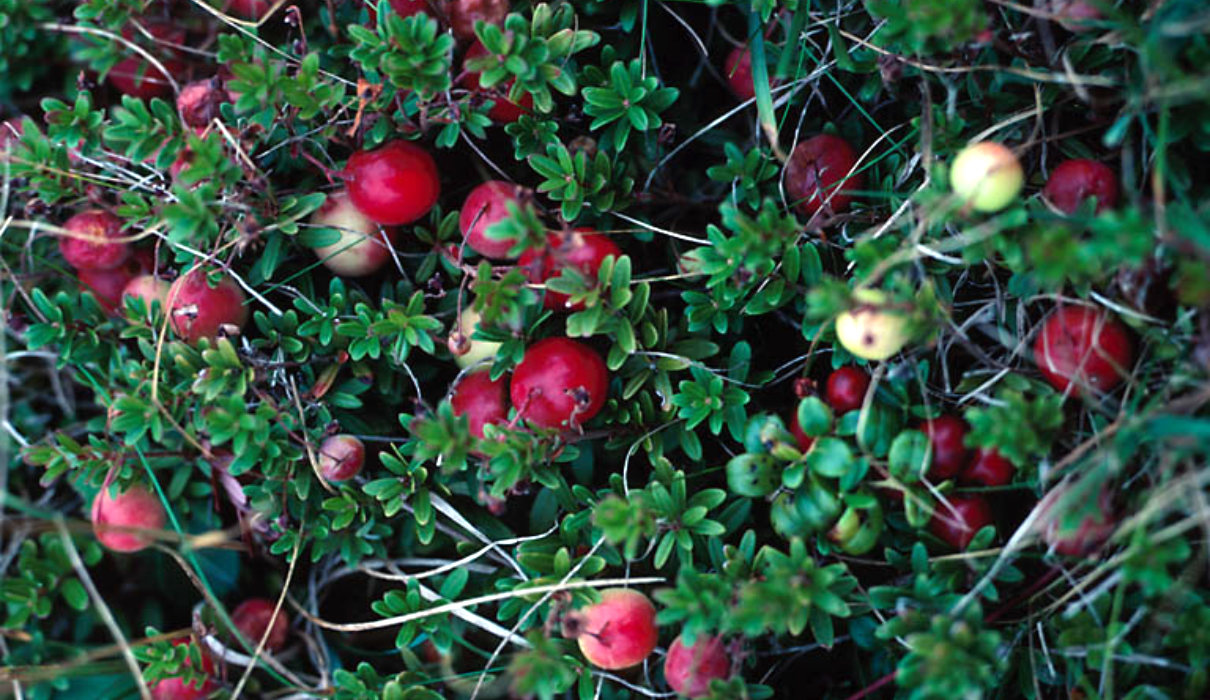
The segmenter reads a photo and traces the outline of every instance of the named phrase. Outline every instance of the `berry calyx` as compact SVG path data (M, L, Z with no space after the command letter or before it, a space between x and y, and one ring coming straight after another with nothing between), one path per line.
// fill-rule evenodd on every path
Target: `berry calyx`
M825 393L826 401L838 415L862 408L871 379L866 371L854 366L845 366L834 371L829 375L825 387Z
M959 474L959 481L964 484L979 485L992 487L1008 485L1012 480L1015 469L1014 464L993 448L980 448L975 451L969 465Z
M967 463L969 453L965 443L968 427L965 421L955 416L945 415L924 422L920 429L928 437L932 451L932 461L928 471L928 477L936 481L948 479L958 474Z
M513 239L496 239L487 237L486 230L496 223L509 217L508 203L521 204L523 189L514 184L498 180L491 180L476 186L467 196L460 211L459 226L467 245L473 250L486 257L500 259L510 259L509 251L517 242Z
M937 503L928 529L942 541L959 550L965 549L981 528L993 524L992 511L987 501L980 495L964 495L948 497L949 507L944 503Z
M347 481L357 475L363 467L365 460L365 447L361 440L354 436L345 434L328 436L319 446L317 457L319 470L324 479L333 482Z
M665 679L672 690L683 696L690 698L700 698L709 694L710 682L715 679L723 680L731 676L731 663L721 637L699 635L693 644L688 646L684 644L680 636L670 645L665 659L664 670Z
M1020 162L1011 149L997 142L980 142L964 148L955 158L949 171L952 190L970 207L979 212L989 213L1002 210L1018 197L1024 183L1024 173Z
M133 531L125 528L134 528L151 531L164 529L166 515L160 500L145 487L135 485L116 495L111 495L109 487L103 487L94 498L91 509L91 520L96 539L108 549L119 552L129 553L141 551L152 544L152 538L147 534Z
M501 425L507 423L508 409L507 403L508 393L508 383L505 377L492 381L490 369L483 369L465 375L454 388L450 399L454 414L467 417L469 433L480 440L484 437L484 426L488 424Z
M828 213L841 213L848 209L852 200L864 186L864 175L856 170L857 154L849 143L840 137L828 134L821 134L797 144L785 167L785 188L788 196L801 213L809 217L824 209Z
M513 406L522 418L540 427L574 429L595 416L605 404L610 376L604 362L595 350L579 342L565 338L556 337L542 340L530 346L515 369L510 385L510 396Z
M835 324L837 339L846 350L856 357L868 360L885 360L899 352L910 339L908 320L902 313L886 307L890 298L880 290L858 289L852 294L857 306L838 315Z
M254 648L269 629L268 637L265 643L265 650L276 651L285 646L289 632L289 621L284 607L274 619L273 612L276 606L274 601L262 598L250 598L239 604L231 613L230 617L235 626ZM273 625L270 631L270 621Z
M109 242L122 237L122 220L104 210L89 210L72 216L63 226L66 232L59 238L59 247L65 261L76 270L112 270L126 262L131 257L131 247L127 242Z
M340 191L329 195L320 209L313 214L311 222L314 226L335 229L339 236L338 241L313 248L323 265L338 275L346 277L359 277L372 274L382 268L392 257L388 241L393 245L396 233L394 228L381 228L356 207L346 191Z
M637 665L649 656L658 642L658 632L655 622L656 609L645 595L632 589L615 588L602 591L600 602L568 614L563 620L564 637L575 638L584 657L593 665L606 670L620 670Z
M1096 197L1096 214L1117 205L1119 193L1117 178L1113 170L1103 163L1088 159L1073 159L1064 161L1053 170L1042 191L1043 197L1059 210L1068 215L1075 213L1086 199Z
M533 97L527 92L521 94L517 103L507 99L515 80L511 79L490 88L482 88L480 81L481 72L471 70L466 66L467 61L491 55L481 42L477 41L468 49L463 60L463 68L465 75L461 82L468 90L492 99L493 104L487 114L496 124L507 124L515 122L524 114L533 112Z
M399 225L413 222L428 213L440 195L440 179L437 167L431 155L418 145L410 141L394 140L372 150L359 152L350 157L342 174L351 202L366 216L377 223L385 225Z
M1133 344L1125 327L1103 312L1084 306L1064 306L1053 312L1046 320L1034 343L1034 360L1044 377L1057 389L1066 392L1070 386L1077 393L1089 392L1093 393L1108 392L1125 378L1133 362L1134 353Z
M168 312L172 329L181 338L192 345L202 338L216 338L222 333L238 332L248 320L249 312L243 290L229 275L222 275L216 286L212 287L208 280L208 271L202 268L196 268L177 279L171 286L168 293Z
M599 269L605 258L611 255L616 258L621 256L621 249L606 236L590 228L578 228L567 234L552 233L548 235L546 248L528 249L518 260L518 265L531 283L539 284L560 276L563 270L569 268L576 269L591 281L595 281ZM583 302L571 303L568 295L546 289L544 299L544 306L549 309L577 311L586 308Z

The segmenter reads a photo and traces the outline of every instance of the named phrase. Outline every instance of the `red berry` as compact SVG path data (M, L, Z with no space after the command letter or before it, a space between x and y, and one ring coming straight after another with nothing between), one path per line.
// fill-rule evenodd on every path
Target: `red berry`
M231 613L231 620L243 636L255 647L265 634L272 619L272 628L265 643L265 649L269 651L279 650L285 645L289 632L289 621L284 607L274 619L273 612L276 606L275 602L264 598L250 598L238 605Z
M1075 502L1068 507L1081 509L1083 514L1074 530L1063 530L1061 526L1063 518L1061 514L1052 512L1061 499L1067 499L1068 487L1060 486L1050 492L1039 506L1043 521L1042 536L1046 545L1056 553L1063 556L1077 557L1089 554L1110 537L1116 528L1116 524L1109 490L1103 490L1097 497L1086 502Z
M227 11L236 16L249 20L258 20L265 16L271 8L273 4L270 0L228 0L226 5Z
M329 194L322 207L312 216L311 225L336 229L341 236L336 242L314 248L315 252L323 264L338 275L346 277L357 277L369 275L377 271L391 259L391 252L386 241L394 243L396 235L395 228L382 229L355 206L345 191Z
M995 448L979 448L974 453L973 458L967 468L963 470L959 477L959 481L965 484L979 484L991 487L1008 485L1012 480L1015 469L1013 463L1004 457Z
M78 270L111 270L119 267L130 258L131 248L127 242L106 242L106 240L122 238L122 221L115 216L102 210L90 210L75 215L62 226L67 231L59 239L60 251L67 263Z
M77 271L77 276L83 289L90 291L105 310L110 313L114 312L121 302L122 295L125 289L137 276L139 272L137 263L132 260L112 270L88 270L82 269Z
M490 258L507 259L514 256L509 256L508 251L517 243L514 239L497 240L486 237L487 228L500 221L509 217L507 205L510 201L520 206L524 189L505 181L493 180L482 183L475 188L467 195L460 212L459 222L460 228L467 245L480 254Z
M365 447L361 440L351 435L341 434L328 437L320 444L318 452L318 466L321 474L328 481L336 482L349 480L358 474L363 467L365 460Z
M683 696L690 698L698 698L708 695L710 682L715 679L727 679L731 673L731 663L721 638L699 636L692 646L685 646L679 635L676 640L670 645L665 659L664 670L665 678L672 690Z
M579 342L565 338L556 337L542 340L529 347L515 370L510 385L510 396L513 406L523 418L543 428L573 428L589 420L597 414L604 405L608 389L609 375L604 362L594 349Z
M729 54L724 65L724 75L733 94L742 101L750 100L755 96L754 83L752 74L751 57L750 49L746 46L736 46Z
M1043 197L1065 214L1074 214L1086 198L1096 197L1096 214L1117 205L1119 190L1116 175L1112 169L1100 162L1087 159L1072 159L1060 163L1053 171L1042 191Z
M788 195L804 215L811 216L825 207L825 202L830 212L839 213L847 210L853 197L864 185L864 175L854 170L857 160L857 155L852 147L842 138L827 134L822 134L797 144L786 166L785 187Z
M224 326L234 326L236 330L241 329L249 317L249 311L245 303L246 298L241 288L230 276L223 275L217 286L211 287L207 280L207 270L196 268L174 281L168 292L169 318L174 332L186 342L195 343L202 338L217 338Z
M547 236L547 247L531 249L522 254L518 262L530 282L537 284L559 276L567 267L574 267L591 280L595 281L600 267L606 257L612 255L616 258L621 256L621 250L606 236L590 228L578 228L567 234L552 233ZM545 293L544 304L547 309L579 311L585 307L583 303L569 304L569 296L547 289Z
M466 66L467 61L489 55L489 51L478 40L468 49L463 60L463 68L465 75L461 82L468 90L493 99L493 105L487 114L497 124L508 124L516 121L524 114L532 112L534 100L528 92L522 93L518 102L513 102L506 98L515 81L511 79L487 89L481 88L479 77L481 72L469 71Z
M201 700L218 690L219 685L209 678L186 684L181 677L173 677L160 680L149 688L153 700ZM207 674L212 674L214 670L213 664L203 650L202 655L202 670ZM185 639L173 640L173 646L190 645L189 640ZM186 656L184 667L191 667L191 660Z
M454 388L450 399L454 414L467 417L470 434L481 440L484 436L484 426L488 424L501 425L507 422L507 391L508 385L504 377L493 381L490 377L490 369L483 369L465 375Z
M148 536L137 532L108 528L136 528L144 530L160 530L164 527L166 515L160 500L146 488L136 485L113 497L108 487L101 489L94 499L91 509L91 519L95 535L100 543L111 550L119 552L137 552L149 546L153 540Z
M161 71L140 55L133 54L114 65L107 75L109 82L122 93L141 99L150 99L154 97L166 97L172 93L172 83ZM159 43L146 48L174 78L185 73L186 65L176 57L175 53L163 45L183 45L186 37L185 30L169 22L145 22L143 26ZM122 30L123 37L133 41L137 33L133 28L127 27Z
M948 499L949 507L944 503L937 503L929 527L930 531L940 539L955 548L961 550L965 549L980 529L994 522L990 506L983 497L975 495L951 496Z
M965 442L968 427L965 421L955 416L946 415L923 422L920 428L929 439L932 450L932 462L928 472L928 478L939 481L950 478L958 474L967 463L969 455Z
M1066 391L1070 385L1077 394L1091 388L1093 393L1110 391L1125 377L1133 362L1133 345L1126 328L1103 312L1084 306L1065 306L1058 309L1047 318L1034 343L1034 360L1045 377L1058 391Z
M833 371L827 379L825 391L826 401L837 414L842 414L862 407L871 379L867 372L855 366L846 366Z
M395 140L373 150L355 153L349 160L343 173L349 195L354 205L366 216L380 224L395 225L410 223L424 216L436 202L440 193L439 173L431 154L411 141Z
M658 642L658 632L655 622L656 611L649 599L641 593L631 589L614 588L602 591L600 602L569 614L564 621L564 635L577 639L581 651L590 664L606 670L620 670L637 665L649 656Z
M159 302L162 308L166 303L167 296L171 285L166 281L149 274L145 274L134 278L123 288L122 297L128 296L142 300L147 308L151 309L154 302Z
M176 101L178 112L187 127L203 129L220 116L220 106L231 101L219 77L187 83L181 89Z
M402 18L406 18L419 13L424 12L431 14L427 0L389 0L389 4L393 11ZM377 18L377 0L369 0L366 3L366 8L369 14L369 21L376 24Z
M805 434L800 425L796 411L791 413L789 429L795 440L800 451L804 453L810 449L814 442L814 438Z
M475 40L475 23L479 21L499 26L503 24L510 8L508 0L448 0L446 10L451 30L456 38L462 41Z

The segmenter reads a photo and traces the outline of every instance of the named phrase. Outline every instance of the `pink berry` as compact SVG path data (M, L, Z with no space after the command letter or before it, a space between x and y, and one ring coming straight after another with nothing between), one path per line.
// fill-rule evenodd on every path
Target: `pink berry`
M440 181L437 167L431 155L421 147L411 141L395 140L373 150L355 153L349 160L343 172L349 196L353 203L363 214L379 224L396 225L410 223L424 216L436 202L440 193Z
M511 88L515 81L511 79L487 89L480 87L480 72L469 71L466 67L466 61L489 55L489 51L478 40L468 49L463 60L463 68L465 75L461 82L468 90L493 100L493 105L487 114L496 124L508 124L516 121L524 114L533 112L533 98L528 92L522 93L518 102L512 102L507 97Z
M513 406L523 418L538 426L548 428L574 428L594 417L604 405L608 391L609 375L604 362L595 350L579 342L565 338L555 337L539 341L528 348L521 361L516 367L510 385L510 396Z
M936 504L929 528L934 535L956 549L964 550L981 528L993 523L991 508L988 503L982 496L974 495L950 496L948 501L952 509L943 503Z
M365 460L365 447L361 440L351 435L342 434L328 437L319 445L318 456L318 466L321 474L328 481L337 482L349 480L359 473L363 467Z
M284 606L274 619L273 612L276 606L275 602L264 598L250 598L239 604L231 613L231 620L242 635L255 647L269 628L272 620L272 628L265 643L265 649L269 651L277 651L285 645L289 632L289 620Z
M136 485L115 496L111 495L108 487L101 490L94 499L91 510L91 519L96 537L102 545L113 551L130 553L140 551L152 544L152 539L146 534L115 528L135 528L151 531L164 529L166 515L160 500L146 488Z
M123 288L122 295L142 300L143 304L150 310L155 302L159 302L161 307L165 306L170 285L167 281L149 274L145 274L134 278Z
M1052 172L1042 192L1043 196L1058 209L1067 214L1074 214L1086 199L1092 197L1096 198L1096 214L1117 205L1119 191L1116 174L1106 165L1097 161L1086 159L1072 159L1060 163Z
M470 41L475 39L475 24L479 21L499 26L503 24L510 8L509 0L447 0L446 11L451 29L455 37L461 41Z
M1133 363L1133 344L1125 327L1104 313L1085 306L1066 306L1058 309L1047 318L1034 343L1034 359L1045 378L1059 391L1065 391L1074 384L1074 391L1108 392L1123 380Z
M372 274L382 268L391 258L391 251L387 244L389 240L393 246L396 235L395 228L382 229L355 206L346 192L342 191L328 196L324 204L312 217L311 222L314 226L334 228L341 236L336 242L314 248L315 252L324 265L338 275L346 277L359 277Z
M1012 480L1015 469L1013 463L1004 457L995 448L979 448L975 452L970 464L959 474L959 481L965 484L980 485L992 487L1008 485Z
M107 75L109 82L122 93L141 99L150 99L154 97L168 97L172 92L172 83L161 71L140 55L133 53L114 65ZM145 47L149 53L157 58L165 70L175 78L185 73L187 65L176 57L176 53L163 45L183 45L186 37L185 30L169 22L144 22L143 26L160 44ZM130 26L122 30L123 37L133 41L138 33Z
M112 239L122 238L122 220L104 210L89 210L75 215L62 226L66 231L59 239L60 251L67 263L78 270L111 270L120 266L130 258L131 248L127 242L106 242Z
M482 439L484 435L484 426L490 424L501 425L507 422L507 398L508 383L504 377L493 381L490 377L490 368L466 374L455 387L450 399L455 415L465 415L468 420L469 431L474 437Z
M476 252L489 258L506 259L510 258L509 251L517 242L512 239L496 240L487 237L486 230L494 224L509 217L507 204L511 202L520 206L524 189L505 181L493 180L482 183L474 188L467 196L460 211L459 222L460 228L467 245Z
M606 670L619 670L637 665L649 656L658 642L658 631L655 624L655 608L646 596L632 589L615 588L602 591L600 602L567 615L564 621L564 636L576 638L581 651L590 664Z
M578 228L567 234L552 233L548 235L546 248L528 250L518 259L518 266L522 268L530 282L538 284L561 275L563 269L570 267L577 269L591 281L595 281L601 265L607 256L621 257L622 252L608 237L590 228ZM583 303L571 304L567 295L547 289L545 293L544 304L547 309L577 311L585 308Z
M846 366L833 371L827 379L825 392L827 402L838 415L862 408L871 379L867 372L855 366Z
M176 101L178 112L187 127L205 129L212 121L220 116L220 106L231 101L230 97L224 88L221 79L215 78L191 82L182 87Z
M248 319L249 313L244 292L230 276L223 275L216 287L211 287L207 279L207 269L196 268L176 280L169 289L168 299L170 323L175 333L188 343L195 343L202 338L216 338L223 332L240 330Z
M664 670L665 678L672 690L683 696L690 698L699 698L708 695L710 682L715 679L726 680L731 674L731 664L721 637L698 637L693 646L686 646L679 636L670 646L665 659Z
M152 700L200 700L209 696L219 688L219 684L208 678L187 684L181 677L164 678L150 687ZM202 656L202 669L204 673L211 674L215 671L213 664L203 651ZM172 642L174 646L189 645L189 639L179 639ZM192 662L186 657L185 666L190 667Z
M832 214L847 211L853 198L864 185L864 175L854 170L857 162L857 153L843 138L827 134L821 134L800 143L794 149L786 166L785 179L786 193L804 215L811 217L826 206Z
M967 463L969 452L965 444L968 427L965 421L955 416L945 415L940 417L926 421L920 428L929 439L932 449L932 462L928 472L929 478L938 481L950 478L958 474Z

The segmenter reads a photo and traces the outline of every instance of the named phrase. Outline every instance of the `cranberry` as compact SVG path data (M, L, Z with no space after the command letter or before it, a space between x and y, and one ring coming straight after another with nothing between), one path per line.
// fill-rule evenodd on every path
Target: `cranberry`
M365 447L361 440L351 435L342 434L331 436L325 439L319 447L318 462L319 471L326 480L336 482L349 480L358 474L363 467L365 460Z
M503 24L510 8L509 0L447 0L446 11L451 29L455 37L461 41L475 40L475 23L479 21L499 26Z
M664 674L669 686L677 693L688 698L698 698L708 696L710 683L714 679L727 679L731 673L731 663L721 637L699 636L692 646L686 646L679 637L670 645L665 659Z
M1065 306L1058 309L1047 318L1034 343L1034 359L1045 378L1059 391L1066 391L1074 384L1074 391L1081 392L1091 389L1093 393L1110 391L1124 378L1133 362L1133 345L1125 327L1104 313L1085 306Z
M1040 506L1045 522L1042 532L1043 542L1056 553L1063 556L1076 557L1087 555L1096 549L1112 535L1116 528L1116 524L1109 490L1103 490L1093 503L1077 503L1072 506L1085 512L1074 530L1061 530L1061 514L1051 512L1068 491L1066 487L1060 486L1047 495Z
M839 213L848 209L852 199L864 185L864 174L854 171L857 161L857 155L852 147L842 138L827 134L822 134L797 144L786 166L785 179L786 191L803 215L812 216L826 206L830 212Z
M315 252L323 264L338 275L348 277L366 276L377 271L391 259L391 252L386 241L394 242L396 235L395 228L382 229L356 207L344 190L328 196L323 206L312 216L311 222L314 226L334 228L341 236L336 242L314 248Z
M258 20L264 17L272 7L273 3L269 0L228 0L227 5L227 10L231 13L239 17L249 20Z
M131 248L126 242L105 242L109 239L121 238L123 222L115 216L102 210L90 210L75 215L62 226L67 231L59 239L60 250L66 262L71 266L79 270L111 270L120 266L130 258Z
M497 240L486 237L486 230L494 224L509 217L507 205L510 201L520 206L524 189L505 181L493 180L482 183L475 188L467 195L460 212L459 225L467 245L480 254L490 258L506 259L510 258L509 251L517 242L512 239Z
M159 499L146 488L136 485L115 496L111 496L109 487L102 488L94 499L91 508L91 519L95 535L101 544L111 550L119 552L137 552L151 545L151 539L145 534L117 528L134 528L151 531L163 529L166 519L166 514Z
M592 280L596 280L598 271L605 258L612 255L616 258L622 254L620 249L606 236L590 228L578 228L567 234L552 233L548 235L546 248L526 250L519 259L518 266L522 268L530 282L537 284L560 276L564 268L573 267ZM544 304L546 308L554 310L565 309L575 311L585 308L583 302L571 304L567 295L547 289L545 293Z
M454 388L450 400L455 415L467 416L470 434L481 440L484 436L484 426L490 424L501 425L507 422L507 383L504 377L493 381L490 377L490 369L483 369L465 375Z
M202 338L216 338L224 326L244 327L249 315L249 310L245 304L246 298L241 288L230 276L223 275L217 286L211 287L207 280L207 270L196 268L179 278L171 285L168 295L170 323L176 334L189 343L195 343Z
M958 474L967 463L969 453L964 443L968 430L966 422L958 417L946 415L926 421L919 427L929 439L932 450L932 462L928 472L929 478L936 480L948 479Z
M658 632L655 622L656 611L649 599L641 593L632 589L614 588L602 591L600 602L569 614L564 619L564 636L577 639L581 651L590 664L606 670L620 670L637 665L649 656L658 642Z
M532 96L527 92L521 95L518 102L512 102L507 97L511 88L515 81L511 79L490 89L483 89L480 84L480 72L470 71L466 66L467 61L489 55L488 50L477 40L468 50L463 60L463 68L465 75L461 82L468 90L485 95L493 100L493 105L487 114L497 124L508 124L516 121L524 114L532 112L533 106Z
M833 371L829 376L826 383L825 393L827 402L837 414L843 414L862 407L871 379L867 372L855 366L846 366Z
M103 309L110 313L114 312L121 302L123 292L126 288L138 275L137 267L131 260L125 264L112 270L77 270L77 276L82 288L92 293Z
M513 405L523 418L539 426L549 428L573 428L595 416L604 405L608 391L609 375L605 364L597 352L588 346L573 340L557 337L539 341L528 348L521 361L516 367L510 385L510 397Z
M200 700L209 696L219 688L218 684L209 678L195 681L187 685L181 677L163 678L149 688L153 700ZM215 671L213 664L203 651L202 656L202 669L204 673L211 674ZM175 646L186 646L190 644L189 639L178 639L171 642ZM187 656L184 666L189 667L193 664Z
M349 160L343 174L351 200L360 211L375 222L386 225L396 225L410 223L425 215L437 201L440 191L440 182L437 167L431 155L421 147L409 141L395 140L373 150L355 153Z
M810 449L814 442L814 438L805 434L799 422L798 418L797 411L792 411L789 425L789 429L795 440L800 451L804 453Z
M724 73L729 87L735 96L743 101L752 99L755 95L754 84L752 72L750 48L746 46L737 46L729 53L724 66Z
M178 112L187 127L203 129L220 116L220 106L231 101L219 77L192 82L182 87L176 101Z
M140 55L134 54L116 63L107 75L109 82L117 89L124 94L143 99L169 96L172 91L172 84L161 71ZM169 22L147 22L142 26L159 42L174 45L183 45L186 37L185 30ZM174 52L164 52L162 46L155 46L149 50L159 61L165 70L175 78L185 73L186 65L176 57ZM127 27L122 30L123 37L132 41L137 33L133 28Z
M1012 480L1015 469L1013 463L1004 457L995 448L980 448L975 451L970 463L959 475L960 482L967 484L979 484L991 487L1008 485Z
M1065 214L1074 214L1086 198L1096 197L1096 214L1117 205L1119 190L1116 175L1112 169L1100 162L1087 159L1072 159L1060 163L1053 171L1042 191L1043 197Z
M940 539L960 551L965 549L980 529L994 522L990 506L983 497L976 495L948 497L949 507L942 502L936 505L929 527L930 531Z
M284 607L274 619L273 612L276 606L275 602L264 598L250 598L239 604L231 613L231 620L235 626L254 648L265 634L272 619L272 628L265 643L265 649L272 651L280 650L285 644L289 633L289 621Z
M424 12L431 14L427 0L389 0L389 4L393 11L402 18L406 18L419 13ZM369 14L369 21L376 24L377 18L376 2L372 0L366 3L366 8Z

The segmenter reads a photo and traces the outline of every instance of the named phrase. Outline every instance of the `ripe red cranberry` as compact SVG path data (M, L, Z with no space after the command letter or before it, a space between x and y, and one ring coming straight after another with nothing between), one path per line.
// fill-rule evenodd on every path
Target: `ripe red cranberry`
M436 202L440 193L440 181L437 167L431 155L419 145L409 141L395 140L373 150L355 153L349 160L343 172L349 196L356 207L369 218L380 224L395 225L410 223L425 215Z
M484 426L488 424L501 425L506 423L508 411L507 400L508 382L502 377L494 381L490 379L490 369L483 369L465 375L454 388L450 399L454 414L467 417L470 434L481 440L484 436Z
M810 449L814 442L814 438L805 434L799 422L796 410L791 412L791 416L789 424L789 429L795 440L800 451L804 453Z
M665 659L664 670L665 679L673 691L688 698L699 698L708 695L710 682L715 679L723 680L731 675L731 664L721 637L698 636L692 646L686 646L679 637L670 645Z
M85 269L77 270L77 276L83 288L91 292L100 304L107 312L112 313L121 305L122 298L128 287L154 267L154 257L151 251L146 249L135 249L131 258L116 268L107 270L91 270ZM163 283L166 290L168 283Z
M1074 159L1063 161L1053 170L1042 191L1043 197L1065 214L1074 214L1087 197L1096 197L1096 214L1117 205L1119 193L1117 177L1113 170L1103 163L1087 159Z
M510 396L513 406L523 418L538 426L548 428L574 428L594 417L604 405L608 391L609 375L604 362L595 350L579 342L565 338L557 337L542 340L530 346L515 369L510 385Z
M365 460L365 447L361 440L354 436L345 434L340 434L327 437L321 444L318 451L318 464L320 472L326 480L334 482L346 481L357 475L363 467Z
M226 91L220 78L214 78L191 82L182 87L176 101L178 111L184 124L189 127L203 129L220 116L220 106L231 101L230 97Z
M285 645L289 632L289 621L284 606L277 616L273 618L275 602L264 598L250 598L239 604L231 613L231 620L243 636L255 647L269 628L272 619L272 627L265 644L265 649L269 651L277 651Z
M391 259L391 252L384 237L393 244L396 237L396 230L390 227L382 229L355 206L346 192L342 191L329 195L320 209L312 217L311 222L314 226L335 228L340 235L339 241L326 245L317 247L313 250L325 266L340 276L349 277L365 276L378 271Z
M825 390L826 400L836 414L842 414L862 407L871 379L867 372L855 366L846 366L833 371L828 377Z
M980 448L975 451L971 463L959 474L959 481L965 484L982 485L991 487L1008 485L1012 480L1015 469L1013 463L1006 458L993 448Z
M234 326L237 330L242 328L249 316L249 309L245 304L246 298L243 291L231 277L223 275L216 287L211 287L207 279L207 269L196 268L176 280L169 289L168 299L170 323L175 333L188 343L195 343L202 338L216 338L226 326Z
M475 22L480 21L499 26L503 24L510 8L509 0L446 0L446 11L451 29L455 37L461 41L470 41L475 39Z
M511 79L487 89L481 88L479 77L481 72L467 70L466 61L489 55L488 50L477 40L467 51L463 61L463 68L465 75L461 82L470 91L493 99L493 105L487 114L495 123L504 124L515 122L524 114L532 112L533 100L529 93L522 93L519 102L513 102L508 99L509 92L515 81Z
M474 188L467 196L460 212L459 221L460 229L468 246L485 257L501 259L510 259L508 252L517 241L511 239L498 240L487 238L486 229L509 216L507 205L510 201L520 206L524 192L522 187L504 181L492 180L483 183Z
M389 0L389 4L393 11L403 19L422 12L433 14L430 8L427 0ZM366 3L366 8L369 14L369 21L376 24L377 18L377 3L373 0Z
M742 45L734 48L727 57L724 68L724 75L733 94L742 101L751 100L755 95L751 61L751 54L748 46Z
M938 481L950 478L958 474L967 463L969 452L964 443L968 431L968 427L965 421L955 416L945 415L925 422L919 427L929 439L932 449L932 462L928 472L929 478Z
M519 259L518 264L530 282L537 284L559 276L565 268L573 267L595 282L599 269L605 258L612 255L616 258L621 256L621 249L606 236L590 228L578 228L566 234L552 233L548 235L546 247L527 250ZM544 304L547 309L579 311L585 307L583 303L570 304L568 295L547 289L545 293Z
M122 237L122 222L118 217L102 210L89 210L75 215L62 226L66 231L59 239L60 250L66 262L78 270L111 270L120 266L130 258L131 248L129 244L124 242L106 242L107 239L117 239Z
M108 82L124 94L143 99L150 99L154 97L166 97L172 93L172 84L161 71L140 55L133 54L115 64L107 75ZM158 59L166 71L174 77L185 74L186 66L173 50L165 48L164 44L183 46L186 37L185 30L177 25L166 22L144 22L143 26L159 43L147 48L149 53ZM137 33L131 26L122 30L122 36L128 40L134 40Z
M96 539L108 549L119 552L137 552L149 546L153 540L147 535L129 530L109 528L137 528L143 530L160 530L164 527L166 515L159 498L144 487L135 485L116 495L111 495L109 487L102 488L94 498L91 509L91 520Z
M786 164L785 185L787 194L805 216L812 216L827 205L829 211L839 213L847 210L853 198L864 185L864 175L854 170L857 160L857 153L843 138L827 134L822 134L798 143Z
M249 20L258 20L265 16L272 7L274 3L269 0L228 0L226 7L228 12L238 17Z
M1110 391L1127 375L1133 362L1133 344L1125 327L1104 313L1086 306L1065 306L1058 309L1047 318L1034 342L1034 359L1044 377L1059 391L1066 391L1072 384L1074 392L1082 392L1091 389L1093 393Z
M180 677L164 678L149 688L153 700L200 700L207 697L219 689L219 685L211 679L198 680L188 684ZM201 657L202 661L202 671L207 674L214 674L214 665L203 650ZM189 639L178 639L171 642L175 646L186 646L190 644ZM192 663L187 656L184 666L191 667Z
M649 599L643 594L632 589L613 588L602 591L600 602L568 614L563 620L563 636L576 639L582 653L591 664L605 670L620 670L637 665L649 656L658 642L658 632L655 622L656 611Z
M948 498L951 508L942 503L937 503L928 528L934 535L956 549L964 550L980 529L994 522L990 506L982 496L974 495L955 495Z

